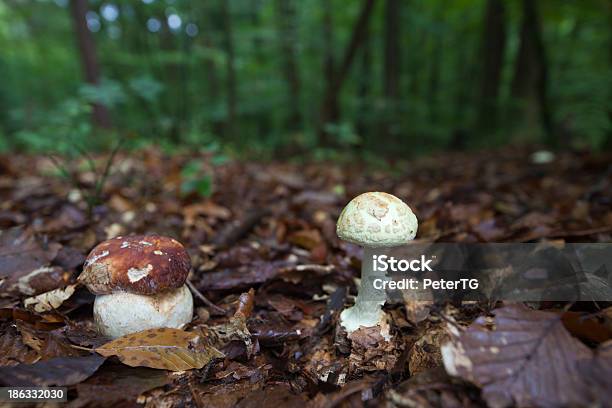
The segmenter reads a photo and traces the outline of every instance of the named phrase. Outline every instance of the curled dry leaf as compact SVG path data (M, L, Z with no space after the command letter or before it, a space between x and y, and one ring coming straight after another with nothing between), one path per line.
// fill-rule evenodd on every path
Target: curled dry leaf
M246 324L246 320L243 316L239 315L231 317L227 323L214 326L207 330L200 328L199 332L211 332L212 336L215 340L215 345L221 348L225 351L232 343L239 344L248 358L255 354L258 346L257 342L253 342L251 334Z
M595 365L596 361L590 349L569 334L563 325L561 318L558 314L531 310L523 306L516 305L494 310L493 328L482 316L463 332L452 325L450 329L451 341L442 346L442 354L445 367L449 374L461 377L482 387L485 400L492 406L502 406L513 403L519 406L587 406L594 402L590 383L584 374L585 366ZM608 366L608 377L612 374Z
M225 357L221 352L208 343L208 339L203 338L201 333L189 332L172 328L155 328L124 336L95 349L95 351L104 356L117 356L124 364L134 367L139 366L176 371L181 371L201 368L214 359Z
M75 283L64 288L60 288L32 297L24 299L24 305L26 308L30 308L39 313L47 312L59 308L63 303L66 300L72 296L77 285Z

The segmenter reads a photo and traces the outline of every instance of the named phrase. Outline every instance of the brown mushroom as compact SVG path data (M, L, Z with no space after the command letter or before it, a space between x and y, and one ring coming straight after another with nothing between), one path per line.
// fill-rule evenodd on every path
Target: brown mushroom
M158 327L180 327L191 320L193 312L193 302L191 294L185 283L191 264L189 256L184 247L176 239L155 235L119 237L101 243L92 250L86 260L83 272L79 277L79 281L88 287L91 292L97 295L94 304L94 318L97 328L101 333L114 338L135 332Z

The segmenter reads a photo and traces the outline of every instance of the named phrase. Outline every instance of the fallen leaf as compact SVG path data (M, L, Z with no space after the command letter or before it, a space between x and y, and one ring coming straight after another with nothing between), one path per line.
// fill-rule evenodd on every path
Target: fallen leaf
M31 364L21 364L11 367L0 367L0 382L7 386L20 386L24 387L41 386L66 386L79 383L92 375L102 364L106 358L93 354L83 357L60 357Z
M0 328L0 355L0 366L14 366L23 363L30 364L35 362L40 358L37 352L31 349L25 345L22 337L15 327L15 326L9 323L5 323Z
M246 325L246 319L240 316L233 316L227 323L214 326L209 329L212 331L212 336L215 340L215 345L222 349L228 358L234 358L244 354L248 358L255 354L258 344L251 339L251 334ZM199 331L206 333L200 328Z
M26 308L30 308L39 313L47 312L59 308L65 300L71 297L74 292L77 285L75 283L64 288L60 288L32 297L24 299L24 305Z
M215 385L211 387L207 387L201 384L193 384L190 388L197 407L206 408L232 408L236 407L237 403L252 391L260 387L260 383L251 384L248 380L234 383Z
M15 227L5 231L0 231L0 289L4 292L17 292L29 295L35 294L39 289L28 285L36 275L55 272L53 268L49 268L49 264L55 257L62 245L56 243L48 244L41 243L30 230L19 227Z
M216 204L211 201L206 201L202 203L194 204L190 205L183 208L183 212L185 221L185 225L189 226L193 226L197 217L202 216L207 216L224 220L228 220L231 216L231 212L226 208L222 206Z
M461 331L455 326L449 325L451 341L442 346L442 354L445 367L449 374L461 377L482 387L485 400L492 406L499 406L511 403L521 406L566 406L573 405L584 406L591 405L592 401L588 382L580 373L579 366L592 359L592 352L582 343L570 335L564 327L561 318L558 314L532 310L520 305L514 305L495 310L492 324L488 324L486 318L481 317L465 330Z
M279 386L273 386L260 390L256 390L245 396L235 407L243 408L274 407L290 407L303 408L307 400L305 395L295 395L288 386L277 385Z
M442 357L440 351L440 345L448 339L448 336L443 328L438 326L434 326L426 330L415 342L412 346L409 352L408 364L411 377L426 370L442 366Z
M202 274L198 289L203 290L220 290L248 288L254 285L262 283L272 279L279 275L284 267L292 265L285 261L256 261L249 265L245 265L235 268L225 269L209 273Z
M63 329L50 331L44 330L37 330L30 324L18 321L16 325L22 337L24 343L38 353L40 360L43 361L58 357L74 357L83 356L86 352L72 347L69 341L63 334Z
M479 390L474 386L458 378L449 376L441 366L423 371L415 375L411 375L409 379L388 390L386 394L389 407L435 407L446 408L469 407L480 407L485 405L481 399Z
M292 233L288 238L289 242L298 246L306 249L311 250L318 246L322 243L322 239L321 235L319 231L315 229L311 229L307 230L303 230Z
M388 324L367 327L361 326L356 330L348 334L348 338L351 342L351 353L349 357L349 371L352 373L358 373L368 371L387 371L392 369L398 360L398 358L402 351L403 345L385 339L384 335L388 335Z
M89 407L97 407L124 406L124 402L133 403L142 393L164 385L172 381L166 372L142 367L135 368L117 364L106 364L93 376L76 386L78 397L74 400L70 402L69 408Z
M181 371L201 368L215 358L221 358L225 355L212 346L199 333L189 332L172 328L155 328L127 335L105 344L94 350L105 357L116 356L125 364L134 367L139 366L176 371Z
M567 330L575 336L581 339L593 342L597 344L602 343L611 338L612 338L612 328L608 327L602 322L598 321L596 317L577 312L567 311L562 314L562 320Z

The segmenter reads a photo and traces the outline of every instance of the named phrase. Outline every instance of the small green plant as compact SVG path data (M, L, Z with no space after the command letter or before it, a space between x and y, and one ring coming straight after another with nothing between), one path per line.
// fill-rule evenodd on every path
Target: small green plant
M202 197L211 197L213 190L213 175L204 169L201 160L191 160L185 164L181 170L181 176L182 180L180 189L183 196L187 196L195 193L196 194Z
M214 171L215 167L225 164L229 160L227 156L222 153L218 143L212 142L200 150L204 157L187 161L181 170L181 181L180 192L183 197L195 194L201 197L210 197L214 191Z
M67 156L60 156L49 154L49 158L56 168L61 176L67 180L75 188L79 190L87 205L88 212L88 216L91 217L94 207L103 203L103 191L110 174L111 169L116 157L122 146L124 139L119 139L106 159L102 162L102 166L99 166L94 158L85 150L75 144L74 148L78 155L84 159L85 169L94 174L94 181L92 185L88 186L84 186L80 181L78 175L81 169L75 168L73 163L77 163L81 160L73 160L75 156L74 154Z
M213 175L203 170L199 160L190 160L181 170L181 196L187 196L195 193L202 197L210 197L213 192Z

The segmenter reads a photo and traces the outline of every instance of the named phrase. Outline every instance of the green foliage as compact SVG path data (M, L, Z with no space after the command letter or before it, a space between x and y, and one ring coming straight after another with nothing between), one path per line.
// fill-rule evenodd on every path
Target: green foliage
M474 132L479 93L484 6L486 0L400 2L400 42L398 100L387 100L383 87L384 71L385 1L378 1L370 21L368 36L358 50L339 97L341 116L338 122L323 125L334 145L321 145L319 117L326 83L324 68L325 53L332 52L335 68L340 65L362 3L331 0L332 40L324 38L324 0L288 0L291 12L288 16L278 8L279 1L229 1L230 32L223 16L222 0L191 2L185 0L115 1L90 0L88 20L97 49L101 75L98 85L83 85L79 54L67 1L22 1L0 2L0 78L0 149L69 153L75 144L87 150L110 149L113 138L91 129L91 103L101 103L110 109L114 125L122 134L132 134L134 147L155 143L169 150L200 148L215 142L223 145L223 150L267 159L275 152L308 151L318 158L333 157L335 149L408 156L450 146L458 132L468 133L471 145L478 146L512 142L514 121L510 91L519 41L521 1L507 1L507 43L499 101L502 120L496 130L480 136ZM538 1L549 68L549 98L559 139L569 135L571 146L598 148L611 138L612 84L610 10L603 1L564 2ZM233 40L236 93L235 118L230 118L228 76L231 66L226 41L229 36ZM288 52L295 58L298 95L294 101L286 74ZM206 191L207 182L191 182L189 189ZM180 17L180 26L169 27L170 16ZM528 132L531 142L540 142L536 132ZM299 119L293 118L293 106L298 106Z
M210 197L213 192L213 175L204 170L202 164L201 160L191 160L186 163L181 170L181 176L182 180L181 185L181 194L184 196L190 195L194 193L202 197Z
M27 112L23 109L15 109L11 112L13 120L18 122L25 120L25 116L29 114L32 125L28 128L17 131L14 135L14 142L15 147L27 148L35 152L44 153L55 152L59 154L70 156L76 153L74 142L94 141L91 137L92 128L89 118L91 111L90 105L82 100L74 98L65 100L54 109L47 111L39 111L32 113ZM95 146L83 146L88 150Z

